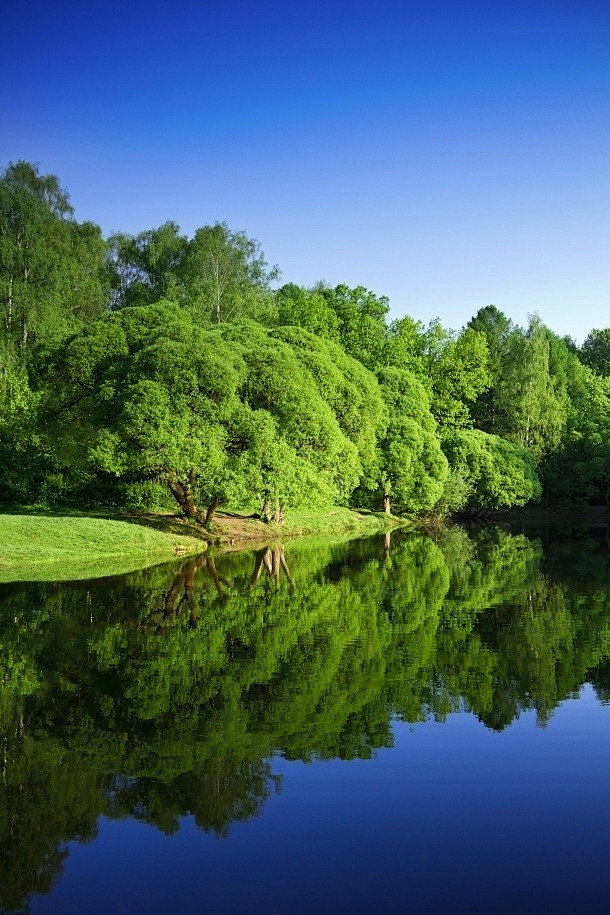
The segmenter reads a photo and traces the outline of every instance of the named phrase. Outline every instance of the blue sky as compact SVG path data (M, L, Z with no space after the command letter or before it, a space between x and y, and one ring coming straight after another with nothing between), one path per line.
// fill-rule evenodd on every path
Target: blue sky
M269 262L280 265L284 280L309 285L319 279L367 287L390 298L393 316L409 314L425 322L438 315L447 326L459 328L481 307L492 302L520 324L534 311L555 331L582 340L590 328L610 326L610 3L587 0L509 2L460 0L418 2L180 2L17 3L3 13L3 56L0 86L0 163L22 159L38 162L42 172L57 174L69 191L79 219L92 219L105 230L139 231L172 219L189 235L196 227L220 220L259 239Z

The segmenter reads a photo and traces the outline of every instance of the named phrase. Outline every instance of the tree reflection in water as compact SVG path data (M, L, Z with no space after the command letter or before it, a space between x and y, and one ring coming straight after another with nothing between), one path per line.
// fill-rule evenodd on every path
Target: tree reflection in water
M229 834L230 824L260 814L268 796L282 787L271 762L276 750L289 759L368 758L392 742L391 717L412 721L443 719L456 709L468 709L490 729L505 729L526 709L533 709L544 726L559 703L589 680L604 700L610 693L610 596L605 579L562 579L551 555L544 560L538 542L491 528L470 536L457 527L433 538L415 534L347 543L266 547L247 553L207 555L119 578L85 582L6 585L0 592L0 646L1 656L0 906L17 909L32 892L47 892L60 874L69 841L88 841L96 835L98 817L134 817L171 834L190 813L200 828L221 837ZM591 563L580 541L579 556Z

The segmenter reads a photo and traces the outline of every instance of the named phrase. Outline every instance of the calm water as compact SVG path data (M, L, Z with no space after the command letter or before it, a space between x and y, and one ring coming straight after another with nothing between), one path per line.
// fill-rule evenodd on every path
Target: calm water
M283 549L201 558L109 580L0 585L0 911L88 913L266 913L607 912L610 907L610 567L606 543L587 535L527 537L492 529L470 536L456 528L436 537L394 535L339 545L290 544Z

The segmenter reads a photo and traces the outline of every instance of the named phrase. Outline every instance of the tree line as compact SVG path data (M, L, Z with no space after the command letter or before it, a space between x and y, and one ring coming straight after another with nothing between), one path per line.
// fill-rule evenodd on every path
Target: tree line
M472 506L494 509L540 500L554 506L610 505L610 329L591 331L582 347L553 333L535 316L520 328L492 304L480 309L458 333L433 320L426 326L410 317L389 320L389 300L362 287L280 284L278 269L268 266L258 242L222 223L198 228L189 239L173 221L135 235L120 233L104 238L98 225L77 222L68 195L54 175L43 175L29 162L8 165L0 175L0 496L4 504L110 504L130 509L178 505L186 515L209 526L219 505L252 510L266 520L281 521L287 508L344 504L418 514L451 515Z

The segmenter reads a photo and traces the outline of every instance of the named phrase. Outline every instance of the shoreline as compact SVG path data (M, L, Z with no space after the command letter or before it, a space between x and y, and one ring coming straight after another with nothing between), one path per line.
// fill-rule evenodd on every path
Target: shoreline
M99 511L61 511L26 509L0 512L0 582L96 578L125 573L211 550L234 551L302 538L367 536L411 525L409 520L378 513L342 508L334 508L324 512L295 512L290 514L283 525L266 524L258 519L235 513L218 513L213 531L204 535L196 524L180 516L167 513L134 513Z

